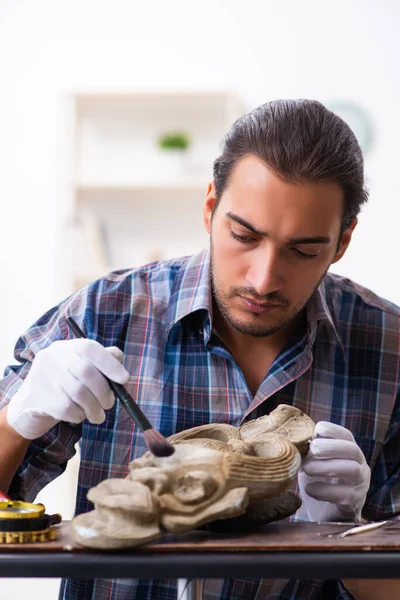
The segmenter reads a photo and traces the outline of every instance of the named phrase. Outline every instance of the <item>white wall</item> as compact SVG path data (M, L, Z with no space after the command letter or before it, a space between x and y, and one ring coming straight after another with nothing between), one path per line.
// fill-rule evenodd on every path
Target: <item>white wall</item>
M371 201L362 215L351 249L335 270L349 276L400 304L400 288L397 265L399 216L398 143L400 136L400 72L398 65L400 54L400 3L395 0L278 1L266 0L139 1L131 0L0 0L0 196L1 214L0 245L0 276L2 283L0 306L0 370L10 361L16 336L59 299L62 287L58 273L58 240L67 198L68 120L64 96L73 89L222 89L236 89L250 108L271 99L282 97L311 97L326 101L343 98L358 101L371 116L375 127L375 145L366 165L371 187ZM44 492L44 500L70 517L72 503L68 476L64 483ZM0 585L2 600L18 589L2 581ZM42 582L43 598L54 598L54 588Z

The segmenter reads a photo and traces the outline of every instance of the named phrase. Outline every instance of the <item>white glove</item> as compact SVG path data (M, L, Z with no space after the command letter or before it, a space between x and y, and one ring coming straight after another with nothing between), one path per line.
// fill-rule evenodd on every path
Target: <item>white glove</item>
M305 506L310 520L316 522L349 520L357 523L361 521L361 513L370 484L370 469L365 460L364 454L356 443L351 432L345 428L329 422L321 421L316 426L308 455L304 457L298 476L301 497Z
M89 339L59 340L37 353L27 377L8 405L7 422L18 434L27 439L35 439L39 437L60 421L79 423L86 418L92 423L99 424L105 420L105 411L113 406L115 399L110 387L103 374L113 381L123 384L129 379L129 372L121 365L122 353L117 347L105 348L97 342Z

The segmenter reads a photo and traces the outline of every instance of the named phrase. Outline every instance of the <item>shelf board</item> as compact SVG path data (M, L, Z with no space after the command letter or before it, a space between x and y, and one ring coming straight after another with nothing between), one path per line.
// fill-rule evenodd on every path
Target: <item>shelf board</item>
M122 104L127 102L146 103L155 101L160 103L167 102L171 102L184 103L189 105L196 104L200 101L205 105L214 106L224 105L228 102L236 101L239 105L239 99L235 91L225 90L177 90L159 91L131 90L116 90L80 91L76 91L74 95L76 103L80 107L92 106L93 104L107 106Z
M178 181L176 182L170 181L125 183L118 184L114 183L110 184L75 184L74 188L77 193L87 194L98 193L123 192L128 192L159 191L197 191L204 192L207 188L208 180L206 177L201 180L196 180Z

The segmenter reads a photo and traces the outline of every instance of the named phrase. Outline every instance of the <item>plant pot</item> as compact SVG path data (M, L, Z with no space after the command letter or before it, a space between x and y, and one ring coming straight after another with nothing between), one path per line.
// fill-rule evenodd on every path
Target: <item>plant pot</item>
M181 180L186 174L187 151L183 150L176 150L172 149L170 150L163 150L158 153L157 162L157 177L168 182Z

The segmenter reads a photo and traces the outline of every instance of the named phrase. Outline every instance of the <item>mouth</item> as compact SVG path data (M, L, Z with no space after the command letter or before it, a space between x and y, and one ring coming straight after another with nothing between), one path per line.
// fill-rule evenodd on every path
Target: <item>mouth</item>
M284 306L280 303L274 303L258 302L251 298L247 298L243 296L239 296L247 309L251 311L251 312L262 313L268 312L275 309Z

